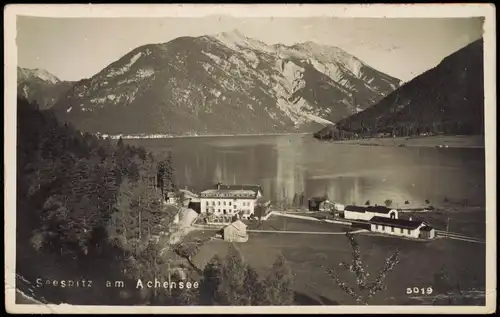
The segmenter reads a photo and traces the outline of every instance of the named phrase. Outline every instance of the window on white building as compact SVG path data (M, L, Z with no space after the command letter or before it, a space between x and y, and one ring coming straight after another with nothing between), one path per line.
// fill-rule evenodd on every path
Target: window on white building
M219 200L218 203L219 207L221 204L221 202Z
M230 200L228 203L231 207L231 203L232 204Z
M391 232L394 232L395 230L395 228L393 227L391 227Z
M223 205L226 206L226 201L225 202L224 200Z

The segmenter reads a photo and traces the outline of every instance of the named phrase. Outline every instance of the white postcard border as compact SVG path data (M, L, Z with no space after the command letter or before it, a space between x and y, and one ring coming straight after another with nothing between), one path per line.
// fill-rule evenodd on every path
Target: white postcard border
M107 4L103 5L63 4L50 5L46 4L31 5L11 4L4 8L4 80L5 84L4 115L4 176L5 260L5 302L7 311L11 313L102 313L115 314L152 313L285 313L289 314L308 313L352 314L350 313L451 314L490 313L495 311L496 300L496 139L496 49L495 8L493 4L401 4L393 5L383 4L361 5L279 4L255 4L251 5L235 4ZM486 306L332 306L240 307L236 306L228 307L178 306L174 307L128 306L27 305L15 304L15 278L16 196L15 192L16 184L16 85L17 74L16 15L47 17L201 17L209 15L230 15L234 17L296 17L329 16L341 18L365 17L380 18L423 18L466 17L485 16L484 29L485 144L486 197Z

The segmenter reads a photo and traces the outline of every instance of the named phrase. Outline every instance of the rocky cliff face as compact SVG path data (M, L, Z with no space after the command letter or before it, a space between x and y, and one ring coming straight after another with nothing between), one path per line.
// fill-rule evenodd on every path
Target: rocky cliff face
M196 133L200 134L235 133L298 132L312 131L367 108L381 99L400 85L400 81L376 70L338 48L320 45L309 42L288 47L283 45L268 45L235 32L193 38L182 37L163 44L146 45L133 50L91 78L80 81L58 100L54 108L63 120L68 120L84 131L107 133L160 133L175 134Z

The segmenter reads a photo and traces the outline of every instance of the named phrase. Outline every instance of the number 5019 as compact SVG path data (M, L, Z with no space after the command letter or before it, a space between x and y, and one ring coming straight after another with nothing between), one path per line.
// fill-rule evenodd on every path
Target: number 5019
M408 288L407 287L406 292L408 295L413 294L420 294L425 295L425 294L429 295L433 293L433 291L432 287L422 288L416 287L412 287L414 288Z

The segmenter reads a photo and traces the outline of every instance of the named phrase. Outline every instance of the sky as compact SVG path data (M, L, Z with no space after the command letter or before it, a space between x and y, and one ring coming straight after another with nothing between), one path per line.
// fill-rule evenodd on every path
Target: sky
M357 57L369 65L400 80L407 81L435 66L445 57L481 37L483 32L483 18L344 18L322 17L300 18L242 18L214 16L187 18L54 18L18 16L16 41L18 50L18 66L28 68L43 68L63 80L78 80L91 77L107 66L138 46L155 43L164 43L181 36L198 36L215 34L236 29L248 37L258 39L268 44L281 43L287 45L309 41L336 46Z

